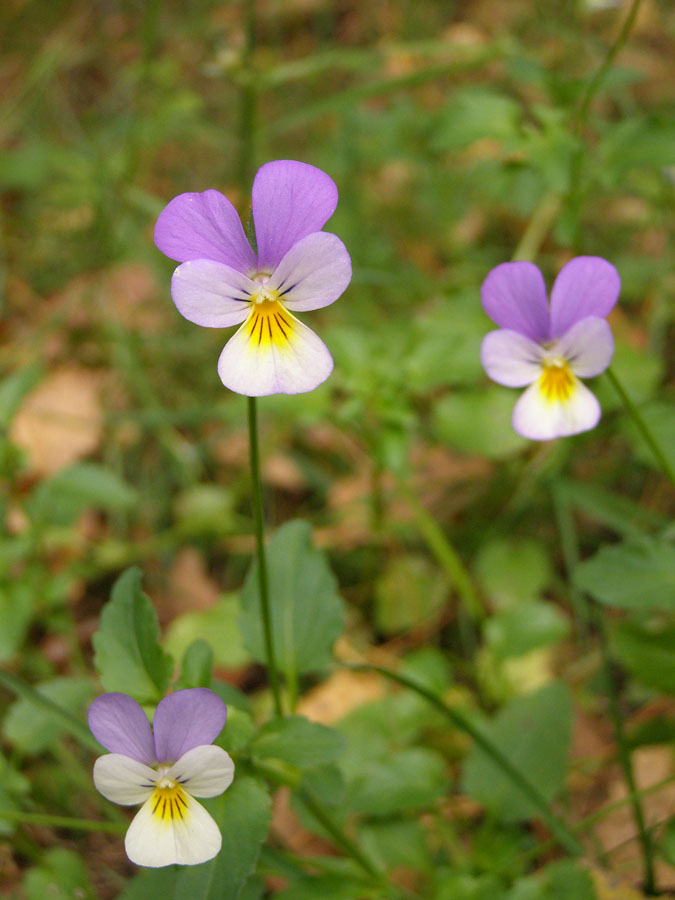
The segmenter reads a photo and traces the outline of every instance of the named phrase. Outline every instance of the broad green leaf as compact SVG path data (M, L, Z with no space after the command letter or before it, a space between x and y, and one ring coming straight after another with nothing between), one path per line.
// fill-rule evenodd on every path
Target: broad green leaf
M226 594L212 608L183 613L177 616L168 627L163 643L166 649L176 658L182 657L192 643L198 640L206 641L213 650L215 663L233 669L246 665L250 662L250 655L243 645L243 639L238 619L240 612L238 597L234 594Z
M552 800L564 786L567 755L571 733L572 708L568 690L562 682L552 682L533 693L518 697L505 706L492 721L483 726L484 732L543 796L548 801ZM463 788L472 797L503 820L509 822L524 821L536 815L536 811L531 802L492 759L479 746L474 745L466 759L463 769Z
M164 900L173 900L176 882L182 870L176 866L168 866L163 868L151 869L140 869L133 879L129 881L124 890L117 896L116 900L155 900L160 897Z
M307 522L296 520L287 523L278 529L267 547L267 564L269 580L271 621L275 653L279 667L292 679L298 674L316 670L330 663L332 645L343 630L343 604L337 592L337 583L323 554L311 545L311 527ZM247 576L241 595L242 614L241 625L247 647L258 661L266 660L258 586L258 566L255 560Z
M222 795L204 803L218 824L222 835L222 849L214 859L201 865L183 868L178 878L174 900L194 900L197 896L201 900L238 900L245 884L254 871L262 844L266 837L271 817L271 804L269 795L259 782L249 777L236 776L231 787Z
M60 471L41 483L32 494L27 505L31 517L41 522L48 522L60 525L71 524L85 509L98 508L108 511L127 510L134 506L138 498L136 491L115 473L97 464L89 462L80 462Z
M646 686L671 694L675 694L675 626L670 626L656 631L637 622L625 622L614 627L612 631L612 646L620 661L636 679Z
M375 584L375 622L378 630L387 635L407 629L430 617L442 607L448 591L447 578L426 557L407 555L393 559Z
M37 709L36 704L23 697L11 704L4 721L4 736L24 753L38 754L48 749L61 738L65 731L59 716L41 707ZM93 697L94 689L91 680L85 677L63 676L42 682L35 687L36 691L69 712L78 715L82 714L87 703Z
M499 881L494 875L490 874L475 876L459 872L455 869L440 869L435 873L436 887L430 896L430 900L497 900L503 896L503 888Z
M432 424L435 437L460 453L485 456L491 459L500 459L512 456L527 446L527 441L514 431L511 424L512 411L518 396L514 392L498 386L486 386L480 390L459 392L446 396L436 403L432 415Z
M84 862L77 853L71 850L55 847L46 851L38 866L28 870L22 886L26 900L71 900L76 897L80 900L92 900L96 897Z
M569 632L569 623L565 616L552 604L547 602L532 600L507 609L501 610L487 620L485 624L485 636L488 644L498 659L522 655L532 650L560 640Z
M197 639L189 645L184 654L181 665L181 675L176 689L202 687L210 687L212 678L212 672L214 657L213 651L209 643L201 639Z
M474 563L474 569L483 589L494 605L500 608L506 608L522 602L534 600L549 583L551 578L551 564L547 553L540 542L525 538L498 538L483 544Z
M30 585L21 581L12 581L0 585L0 662L5 662L11 659L22 647L32 617L34 605L34 592Z
M389 816L395 813L418 809L431 805L447 792L449 784L445 762L435 751L421 747L412 747L379 759L364 759L360 773L349 784L350 807L363 814L375 816Z
M149 598L141 591L141 571L133 567L120 576L113 587L111 598L104 608L100 620L100 627L92 639L95 650L95 662L105 691L118 691L129 694L142 704L158 702L166 692L173 670L173 658L163 651L159 643L159 627L155 610Z
M568 860L561 860L550 864L543 872L543 877L546 887L546 900L596 900L596 894L591 876L588 870L583 868L575 862Z
M603 547L590 559L582 563L575 569L574 580L577 586L605 605L645 612L657 609L675 610L675 547L667 542L645 537Z
M588 515L598 522L627 537L642 536L645 530L664 527L668 522L665 516L630 499L591 483L559 479L555 483L563 495L568 498L574 507Z
M416 818L364 822L359 829L359 838L368 854L384 867L402 866L428 872L432 862L427 833Z
M339 732L320 724L312 722L301 716L291 716L270 721L261 729L251 745L251 753L254 758L263 759L270 758L279 759L299 768L310 768L332 762L340 756L344 749L346 742L344 736Z
M445 109L440 130L434 139L433 148L440 150L463 149L475 141L489 137L506 140L515 138L522 115L519 103L509 96L478 86L468 86L455 91L450 102Z
M379 888L376 894L359 880L345 875L339 875L330 873L314 876L306 875L294 881L287 887L274 895L276 900L357 900L369 900L381 897L381 892Z

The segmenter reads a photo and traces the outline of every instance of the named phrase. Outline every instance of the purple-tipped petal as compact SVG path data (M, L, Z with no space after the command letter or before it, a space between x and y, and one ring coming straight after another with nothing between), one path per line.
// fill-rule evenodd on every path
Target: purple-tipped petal
M537 342L547 341L549 337L549 320L545 282L539 269L532 263L524 261L502 263L491 271L484 281L481 290L482 303L486 313L494 322L502 328L516 331Z
M204 688L196 688L177 691L164 698L157 707L154 718L153 725L157 762L175 762L185 753L194 747L209 744L216 738L224 726L226 718L226 707L223 701L211 690Z
M208 190L201 193L184 193L172 199L159 216L155 227L154 238L156 246L168 257L180 262L198 259L216 260L246 274L254 274L256 267L256 257L246 237L239 217L234 207L226 197L216 190Z
M175 269L171 284L171 294L178 311L188 320L201 326L219 328L240 324L248 315L251 298L261 287L236 270L219 262L205 259L187 261Z
M304 311L316 309L330 305L344 292L351 279L351 261L343 242L334 235L326 232L316 232L307 236L294 245L285 255L267 283L267 287L277 290L284 305L294 311Z
M618 299L621 285L620 278L614 266L601 257L582 256L573 259L562 268L556 279L551 292L551 337L555 338L564 334L570 327L583 318L592 317L606 318Z
M488 376L497 383L511 387L522 387L530 384L538 378L541 372L541 363L545 353L542 347L519 332L504 329L487 333L481 345L481 362Z
M124 755L147 765L152 765L155 760L155 749L150 724L140 705L128 695L116 692L102 694L91 704L88 714L89 727L95 738L110 752Z
M550 352L561 355L569 364L571 371L579 377L591 377L601 374L609 366L614 350L614 344L611 330L607 322L603 319L591 316L580 320L573 325L564 333Z
M256 174L252 191L252 209L258 248L258 271L271 273L294 244L308 235L321 230L336 208L338 197L337 187L329 176L318 168L301 162L289 160L278 160L263 165Z

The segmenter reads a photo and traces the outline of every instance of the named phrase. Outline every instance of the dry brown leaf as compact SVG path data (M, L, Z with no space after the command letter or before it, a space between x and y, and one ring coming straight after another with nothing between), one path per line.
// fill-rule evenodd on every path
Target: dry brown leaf
M312 721L327 725L333 724L341 719L356 707L381 697L385 690L382 680L377 674L366 672L361 673L344 670L337 670L324 682L308 692L298 704L298 713L305 716Z
M11 426L11 439L27 453L30 471L39 476L51 475L70 464L82 459L97 449L101 441L103 432L103 417L99 393L99 381L97 375L85 367L67 366L52 372L24 401Z
M194 548L188 547L183 549L177 554L168 574L169 582L166 606L172 617L186 611L203 610L214 606L219 600L220 592L216 583L208 573L202 554Z

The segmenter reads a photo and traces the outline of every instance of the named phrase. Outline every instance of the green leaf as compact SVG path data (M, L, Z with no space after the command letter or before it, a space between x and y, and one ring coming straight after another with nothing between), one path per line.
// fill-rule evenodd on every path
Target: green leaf
M202 640L208 643L213 650L215 663L233 669L246 665L250 662L250 655L244 647L241 631L238 621L240 610L237 594L226 594L212 607L208 609L188 612L178 615L170 624L163 642L166 649L176 657L181 657L195 640Z
M24 775L0 752L0 810L17 812L24 806L26 796L30 794L31 788L31 781ZM13 833L17 823L0 817L0 838Z
M487 386L481 390L458 392L446 396L435 404L432 421L435 436L460 453L485 456L490 459L500 459L512 456L527 446L527 441L514 431L511 424L512 411L517 398L515 392L496 386Z
M271 758L279 759L299 768L311 768L332 762L339 757L345 748L346 740L341 733L321 724L312 722L301 716L292 716L273 720L264 725L251 745L251 753L254 758L261 759Z
M30 585L21 581L14 581L0 585L0 662L7 662L21 649L29 627L33 612L34 604L34 593Z
M4 720L4 733L7 739L23 752L34 754L41 753L55 744L66 731L58 714L50 712L44 708L36 709L36 705L28 699L22 698L12 703ZM81 714L94 692L90 678L65 676L47 680L36 686L35 690L67 711L77 715Z
M104 608L101 616L99 629L92 639L95 650L95 662L105 691L118 691L131 695L141 704L157 703L166 692L173 670L173 658L163 651L159 643L159 627L155 610L150 600L141 590L141 572L136 568L131 568L119 577L113 588L111 598Z
M287 887L274 895L277 900L354 900L375 897L361 881L349 876L332 873L313 876L307 875L295 880ZM377 896L382 896L379 892Z
M568 690L562 682L551 682L532 694L515 698L490 722L483 727L485 733L549 802L564 786L567 755L571 733L572 707ZM531 802L479 746L474 745L466 759L463 770L463 788L472 797L503 820L509 822L525 821L537 814Z
M568 860L560 860L549 865L544 871L544 878L546 886L546 892L545 897L549 900L596 900L596 895L591 876L588 870L583 868L575 862Z
M181 665L181 675L176 689L202 687L210 688L211 684L214 655L211 647L206 641L198 639L188 646L183 657Z
M168 866L163 868L151 869L141 869L132 880L128 883L123 891L117 896L116 900L149 900L149 898L164 898L168 899L174 897L176 882L181 870L176 866Z
M427 872L432 866L431 854L426 831L416 819L399 819L397 820L386 820L363 823L359 829L359 836L364 848L369 856L377 861L384 867L402 866Z
M499 611L485 622L485 636L488 644L498 659L522 655L532 650L560 640L569 632L569 623L565 616L551 603L533 600L524 602L514 607Z
M278 529L268 546L267 559L269 583L272 631L274 638L274 648L279 666L292 679L298 674L316 670L330 663L332 645L343 630L343 604L337 592L337 584L323 553L312 547L311 540L311 527L307 522L296 520L287 523ZM255 560L247 576L241 595L242 612L241 625L246 644L255 658L261 662L266 659L258 587L258 568Z
M446 577L424 556L406 555L392 560L378 580L375 587L375 620L378 630L388 635L408 628L428 618L440 610L446 598L448 587Z
M675 407L672 403L660 402L654 402L641 407L640 413L647 427L653 436L673 470L675 470ZM627 418L625 423L635 455L642 462L661 471L661 466L648 446L632 419Z
M28 511L34 520L61 525L71 524L85 509L98 508L108 511L128 510L134 506L138 498L137 492L116 474L98 464L87 462L80 462L62 470L42 482L33 492L27 504Z
M549 558L541 543L531 539L499 538L483 544L474 564L476 575L483 589L495 606L502 608L506 608L522 602L536 599L538 594L549 584L551 577L551 566Z
M23 891L27 900L71 900L76 897L80 900L94 900L95 896L84 861L73 851L57 847L49 850L45 853L38 867L30 869L27 873L23 883Z
M642 612L658 609L675 610L675 547L671 544L654 539L642 538L602 547L592 558L582 563L574 571L574 581L578 587L586 591L603 604L620 608L638 610Z
M7 377L0 384L0 429L8 428L23 399L39 381L44 369L41 364L31 364Z
M229 789L219 797L204 803L218 824L222 835L222 848L218 855L208 863L183 869L178 878L174 900L193 900L198 897L202 900L238 900L245 884L255 869L262 844L266 837L271 817L271 804L269 795L262 785L251 777L235 777L235 781Z
M639 622L625 622L614 627L611 634L613 649L621 662L635 678L648 687L675 695L675 625L657 630L651 629Z
M349 785L350 805L355 811L368 815L379 816L388 816L395 813L418 809L431 805L448 791L448 777L444 760L435 751L420 747L413 747L392 754L385 758L372 760L364 759L360 772Z

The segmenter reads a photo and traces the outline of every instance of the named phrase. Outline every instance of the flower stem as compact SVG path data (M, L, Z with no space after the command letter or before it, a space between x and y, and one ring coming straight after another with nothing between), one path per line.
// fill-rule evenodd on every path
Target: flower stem
M560 210L561 202L560 193L551 191L543 195L530 220L517 247L512 256L512 261L533 261L536 257L540 247Z
M283 713L278 672L274 648L270 607L268 578L264 540L263 510L260 471L256 397L248 397L249 447L256 543L258 581L260 604L268 671L276 715L280 717Z
M572 855L577 856L582 855L584 851L570 827L552 811L548 803L535 786L531 783L499 748L499 747L458 710L447 705L441 698L424 686L409 678L391 670L370 664L345 664L344 666L354 671L373 671L415 692L424 698L448 718L456 728L469 735L522 792L538 810L559 845Z
M254 70L253 56L255 48L256 28L256 9L255 0L244 0L244 45L241 58L241 68L239 126L239 134L238 183L246 190L251 181L255 165L256 121L258 92L256 74Z
M39 813L34 813L12 810L0 810L0 820L10 821L28 825L41 825L83 831L92 831L117 834L124 834L128 827L128 823L106 822L95 820Z
M640 433L664 472L674 485L675 483L675 472L666 456L656 440L640 412L613 370L610 366L605 373L619 396L625 408L632 418Z

